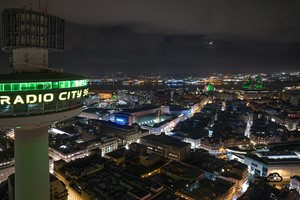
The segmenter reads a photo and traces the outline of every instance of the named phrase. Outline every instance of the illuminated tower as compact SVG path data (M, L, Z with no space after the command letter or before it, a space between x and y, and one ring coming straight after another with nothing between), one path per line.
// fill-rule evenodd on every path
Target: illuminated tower
M48 51L60 51L64 49L64 20L55 16L45 13L22 9L7 9L2 12L2 24L1 45L3 50L11 54L11 61L12 73L0 75L0 128L14 128L15 132L15 200L50 200L49 173L48 140L48 126L54 122L67 119L78 115L82 110L83 99L88 93L88 87L87 80L81 76L65 73L61 70L48 68Z

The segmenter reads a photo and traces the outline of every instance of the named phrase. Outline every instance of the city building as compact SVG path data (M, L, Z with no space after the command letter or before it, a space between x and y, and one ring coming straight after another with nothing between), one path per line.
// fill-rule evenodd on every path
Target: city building
M118 143L116 138L110 136L102 135L102 137L93 135L89 133L81 134L75 131L73 126L62 129L51 128L49 131L50 137L49 155L56 161L61 159L67 162L88 156L95 150L100 150L103 157L107 153L112 151L118 148Z
M50 195L50 200L67 200L68 198L68 193L65 184L54 176L55 175L49 174L50 178L50 189L49 187ZM7 183L7 187L5 189L8 193L5 195L6 197L0 195L0 197L3 197L10 200L15 200L14 187L15 189L15 176L13 173L8 179L6 182ZM38 192L37 190L36 192Z
M298 154L298 153L291 151L283 151L281 152L257 152L249 153L245 156L244 160L244 164L248 165L249 172L250 174L254 174L258 176L266 177L270 174L274 173L278 173L283 179L283 185L286 181L290 181L290 177L300 174L300 158Z
M141 127L144 129L149 130L150 134L154 134L158 135L162 133L166 133L167 134L173 130L179 122L180 121L179 117L173 116L175 117L170 117L170 118L160 122L156 123L152 124L154 125L149 125L145 124L144 126L142 123Z
M120 167L115 166L112 162L104 158L95 155L67 163L63 161L56 161L54 169L54 174L66 184L69 196L70 199L83 200L106 199L153 199L160 195L167 195L164 187L160 184L139 177Z
M201 140L204 136L201 134L193 133L187 132L189 133L181 132L172 132L172 136L182 140L183 141L191 144L191 147L192 149L199 148L201 144Z
M189 188L181 190L176 191L176 194L181 197L185 199L193 200L204 199L210 199L223 200L232 199L235 193L235 184L231 182L222 179L218 179L214 181L208 179L204 179L200 181L197 185L199 186L194 189L189 189Z
M298 175L294 175L296 176L293 176L290 178L289 189L295 189L300 195L300 176Z
M163 157L174 160L178 161L182 161L188 159L190 155L191 151L191 145L190 143L182 142L181 140L174 138L173 137L161 134L162 135L150 135L143 137L140 139L140 143L146 145L147 147L147 152L151 154L152 153L157 154Z
M169 117L169 107L167 106L160 106L146 105L148 106L143 106L139 108L133 109L124 109L120 112L114 113L114 122L115 122L122 125L132 125L133 123L144 124L153 124L164 120Z
M276 98L277 93L266 90L242 90L238 91L238 98L242 100L265 100L274 99L275 96Z
M234 183L236 188L236 191L243 190L245 191L247 189L248 175L248 166L235 160L230 160L232 161L225 162L225 163L219 170L215 171L215 175L216 174L218 178L224 179Z
M276 199L278 198L280 194L280 190L272 186L261 180L259 180L252 183L250 182L248 190L240 197L237 199L241 200L258 199Z
M113 118L112 114L113 110L109 109L97 108L90 108L90 107L85 109L77 116L87 119L106 120L105 121L113 120Z
M200 149L196 149L198 150L195 150L195 157L189 161L189 164L199 168L199 170L203 171L204 175L204 178L211 179L209 180L215 181L217 178L222 179L229 181L233 183L235 187L235 191L238 192L244 191L247 189L248 183L248 166L236 160L226 160L218 158L217 158L208 153L210 152Z
M50 199L53 200L67 200L68 198L68 193L65 184L57 178L52 174L50 174Z
M119 146L126 146L130 144L135 142L139 142L141 137L145 136L149 134L149 131L141 128L138 124L126 125L121 125L110 121L96 120L90 120L90 124L95 127L96 127L97 131L97 132L111 136L117 138Z
M154 105L162 105L170 103L173 98L173 94L169 91L164 89L159 89L161 90L152 90L151 93L151 103Z
M121 166L125 163L125 160L126 154L127 156L129 152L128 151L124 146L123 148L119 148L111 152L105 154L104 157L112 160L118 165Z
M261 119L254 120L250 130L250 140L255 144L262 144L279 143L282 141L282 137L286 131L286 127L283 126L279 124L273 122L269 120L263 119L265 118L259 118Z
M176 180L182 180L188 183L189 184L194 184L203 179L203 172L198 169L197 167L184 163L175 161L172 161L168 163L160 169L160 173L170 177Z
M250 140L246 136L242 136L243 135L239 136L226 138L213 138L207 137L202 140L200 146L201 149L207 150L210 154L214 154L218 155L219 154L223 154L226 152L226 148L229 147L235 147L239 146L248 145L250 144Z

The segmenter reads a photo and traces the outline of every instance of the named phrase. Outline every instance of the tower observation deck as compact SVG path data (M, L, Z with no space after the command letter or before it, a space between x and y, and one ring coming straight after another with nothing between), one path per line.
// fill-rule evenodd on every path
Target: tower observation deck
M1 46L3 50L11 54L11 62L12 72L9 74L0 74L0 128L13 128L15 132L15 200L50 200L49 171L48 140L48 126L54 122L64 120L78 115L82 110L83 100L88 94L88 83L85 77L64 72L60 69L49 68L48 51L62 51L64 48L64 20L60 18L46 13L23 9L7 9L2 12L1 19L2 24L1 31Z

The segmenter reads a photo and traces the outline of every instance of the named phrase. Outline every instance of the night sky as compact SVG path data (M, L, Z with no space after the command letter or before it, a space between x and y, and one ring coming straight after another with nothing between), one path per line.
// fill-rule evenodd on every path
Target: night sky
M300 0L293 0L210 0L62 0L48 0L48 13L63 17L66 21L66 51L59 53L50 53L50 59L51 65L57 68L63 68L67 71L88 74L100 74L104 72L189 72L259 72L300 71ZM0 1L0 10L11 7L18 8L28 5L32 2L32 9L38 10L38 0L10 0ZM0 73L9 71L7 53L0 52ZM45 5L45 1L41 0L42 5Z

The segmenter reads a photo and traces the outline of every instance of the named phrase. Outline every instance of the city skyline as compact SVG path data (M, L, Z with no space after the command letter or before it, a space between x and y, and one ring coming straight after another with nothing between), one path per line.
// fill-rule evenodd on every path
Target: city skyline
M225 0L221 2L199 0L181 1L177 0L155 1L115 1L93 0L83 3L77 0L66 2L40 0L34 3L23 1L12 1L0 5L1 16L1 50L6 54L0 53L0 90L0 200L84 200L107 199L173 200L188 199L250 200L265 199L299 200L300 194L300 61L296 58L300 48L298 3L292 6L285 2L272 4L268 1L256 1L246 2Z
M300 2L294 1L283 2L257 1L246 2L228 1L222 3L214 1L150 1L139 1L131 0L122 2L114 1L89 1L85 3L78 1L48 1L47 9L49 13L65 18L67 27L65 36L68 41L65 52L61 54L57 53L51 53L51 65L60 68L64 67L67 71L85 74L92 74L96 72L166 72L172 71L185 72L199 72L203 71L214 72L252 72L297 71L300 65L298 57L300 50L299 28L300 23L299 12ZM25 6L29 9L39 10L39 2L19 1L1 2L1 10L10 7L20 8ZM1 66L8 65L9 55L1 52L0 57ZM1 67L0 73L8 72L8 68ZM45 8L47 2L41 1L41 7Z

